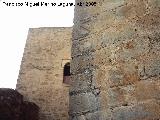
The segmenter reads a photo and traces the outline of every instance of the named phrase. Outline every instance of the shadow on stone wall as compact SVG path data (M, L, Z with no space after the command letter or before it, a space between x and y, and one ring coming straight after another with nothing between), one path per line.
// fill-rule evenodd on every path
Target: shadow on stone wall
M30 102L24 101L23 100L23 96L15 90L6 88L0 88L0 120L38 120L39 118L39 107L35 104Z

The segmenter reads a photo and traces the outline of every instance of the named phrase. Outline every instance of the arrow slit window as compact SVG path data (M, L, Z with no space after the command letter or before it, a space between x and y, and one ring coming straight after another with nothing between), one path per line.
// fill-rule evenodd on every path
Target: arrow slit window
M71 77L69 76L71 76L70 71L70 62L69 62L64 65L63 76L63 83L70 85L70 81Z

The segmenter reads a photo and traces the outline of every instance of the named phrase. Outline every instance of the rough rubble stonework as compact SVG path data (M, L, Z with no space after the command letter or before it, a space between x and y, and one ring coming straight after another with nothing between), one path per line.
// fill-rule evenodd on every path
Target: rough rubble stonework
M25 101L23 101L23 96L15 90L6 88L0 88L0 120L39 120L39 107L35 104L31 102Z
M24 99L35 103L40 107L40 120L66 120L68 119L69 99L69 86L63 83L63 68L65 63L70 61L71 53L71 36L72 28L68 27L69 28L33 28L29 29L28 37L27 39L20 70L19 77L17 83L16 89L24 96Z
M30 29L26 45L17 86L18 91L25 96L25 99L36 103L40 108L40 120L124 120L160 120L160 0L96 0L97 5L92 7L82 6L84 7L76 6L75 9L75 15L72 35L72 28L46 28ZM63 78L63 66L71 57L71 73L72 85L70 89L62 82ZM92 0L76 0L76 3L83 2L95 2ZM72 49L70 49L72 43Z
M160 0L96 0L97 5L93 7L82 7L76 6L75 11L74 25L73 27L72 54L71 71L72 75L73 85L70 90L70 120L160 120ZM83 2L93 2L93 0L76 0L76 3Z

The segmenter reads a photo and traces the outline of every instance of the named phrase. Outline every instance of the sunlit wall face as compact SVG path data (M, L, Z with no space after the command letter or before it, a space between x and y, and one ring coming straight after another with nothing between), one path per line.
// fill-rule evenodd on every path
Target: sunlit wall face
M20 7L14 6L7 6L6 3L10 3L27 2L27 1L31 3L37 1L37 2L40 0L26 0L28 1L22 0L0 0L0 87L11 88L15 88L19 72L21 61L23 54L25 43L27 36L28 30L29 28L44 27L69 27L73 25L74 7L75 6L67 6L65 7L61 6L55 7L57 6L50 6L34 7L24 6ZM74 0L51 0L57 4L64 3L74 3ZM52 1L48 0L43 0L40 2L46 2L50 3Z

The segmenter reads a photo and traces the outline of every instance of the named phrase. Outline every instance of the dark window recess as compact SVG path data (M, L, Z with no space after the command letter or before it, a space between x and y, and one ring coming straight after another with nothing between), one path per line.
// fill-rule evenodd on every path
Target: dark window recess
M70 63L69 62L64 65L63 78L63 83L68 84L69 86L70 82Z

